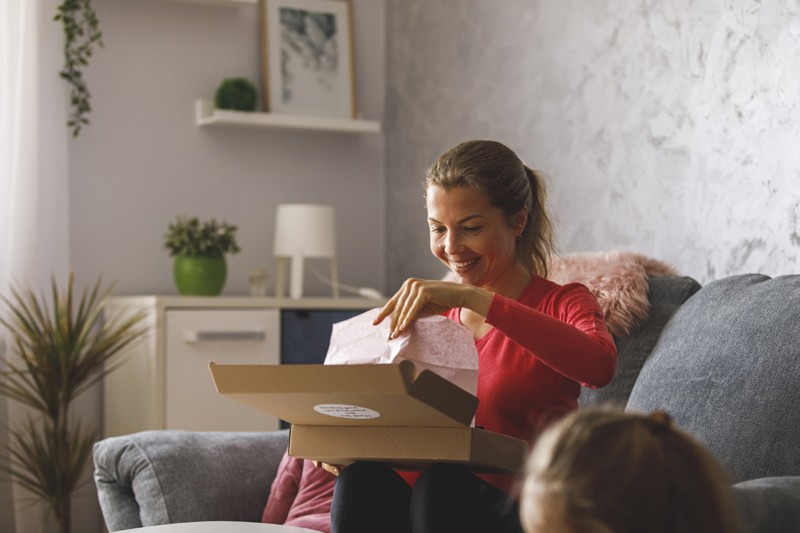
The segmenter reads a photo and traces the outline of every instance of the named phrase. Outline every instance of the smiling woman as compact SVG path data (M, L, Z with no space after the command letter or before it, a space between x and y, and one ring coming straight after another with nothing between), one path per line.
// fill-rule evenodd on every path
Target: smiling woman
M542 175L525 166L511 149L495 141L470 141L458 145L439 157L429 169L425 186L431 253L447 266L457 281L408 279L377 315L375 325L386 319L395 338L418 318L441 313L472 331L478 352L478 406L474 425L492 431L533 442L544 427L576 408L581 386L600 387L611 381L616 365L616 348L605 324L601 308L589 289L579 284L559 285L545 279L554 246ZM512 489L519 480L507 475L476 475L462 466L435 463L418 476L374 463L356 463L343 469L336 483L331 511L332 532L389 531L407 532L460 531L521 531L518 506Z
M465 187L459 187L448 190L435 184L428 187L427 206L429 215L431 252L454 273L461 282L483 287L496 292L518 292L513 286L514 282L524 287L531 273L516 259L516 244L522 233L528 218L527 207L523 207L507 221L502 211L492 206L488 197L481 191ZM504 282L513 285L506 288L499 285ZM516 276L506 274L515 272Z
M524 209L527 217L519 236L516 257L527 269L543 277L547 275L548 264L555 247L553 230L546 204L547 195L545 178L543 174L524 165L512 150L500 143L489 141L474 141L461 144L442 155L429 170L427 181L427 196L431 194L433 185L449 192L459 188L474 190L481 193L491 205L500 209L511 225Z

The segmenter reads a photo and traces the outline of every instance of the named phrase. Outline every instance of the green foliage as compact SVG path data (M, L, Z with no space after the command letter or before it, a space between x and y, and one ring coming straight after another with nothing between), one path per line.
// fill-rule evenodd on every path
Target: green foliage
M178 216L175 221L169 224L168 231L164 235L164 248L170 250L170 256L199 256L222 257L227 253L235 254L241 251L235 239L236 226L228 224L224 221L218 223L215 218L201 223L197 217L182 217Z
M216 92L215 99L215 107L218 109L226 109L242 111L255 111L257 106L257 88L252 82L245 78L226 78L220 85Z
M86 116L91 111L90 100L90 94L83 77L83 68L87 66L89 61L96 46L103 47L102 34L99 29L99 21L92 6L92 0L64 0L58 7L54 20L61 21L65 37L64 49L65 63L60 75L70 86L70 94L71 116L66 125L72 129L73 137L77 137L82 127L90 123Z
M1 468L17 483L45 502L54 515L62 533L70 531L70 500L87 470L91 449L96 437L94 429L84 429L79 422L71 420L71 404L80 395L120 364L111 359L148 330L140 324L145 315L140 313L125 317L104 315L105 305L111 294L112 286L101 292L101 279L97 281L91 293L84 290L77 305L74 296L74 276L70 275L66 291L59 290L56 280L52 281L51 304L31 290L21 291L12 287L11 298L1 298L9 313L0 316L0 323L10 331L15 357L0 358L0 394L30 407L36 414L30 414L21 425L9 428L9 442L6 446L9 462Z

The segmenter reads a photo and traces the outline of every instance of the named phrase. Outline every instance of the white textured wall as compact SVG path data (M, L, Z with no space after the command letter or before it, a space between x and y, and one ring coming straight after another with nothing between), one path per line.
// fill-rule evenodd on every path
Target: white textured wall
M798 272L800 261L800 3L789 1L610 0L606 2L526 0L390 0L388 4L387 121L388 274L390 287L410 275L435 275L440 272L434 260L422 257L428 242L418 184L428 163L443 150L466 138L495 138L516 149L526 163L549 174L562 251L626 249L645 253L669 262L703 282L736 273L761 272L771 275Z

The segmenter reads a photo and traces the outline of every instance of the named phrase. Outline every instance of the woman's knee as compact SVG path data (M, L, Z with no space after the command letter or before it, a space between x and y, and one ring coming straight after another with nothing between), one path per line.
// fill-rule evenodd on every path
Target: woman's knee
M389 478L395 474L390 468L383 464L371 462L356 462L342 469L336 480L337 485L342 484L351 484L372 483L378 480Z
M331 523L333 532L367 532L408 533L408 517L411 488L394 470L381 463L359 462L348 466L342 470L336 481L331 509Z
M467 468L462 465L443 463L437 463L432 465L422 472L415 484L414 491L418 492L426 498L430 497L434 498L444 496L465 490L474 478L474 476Z

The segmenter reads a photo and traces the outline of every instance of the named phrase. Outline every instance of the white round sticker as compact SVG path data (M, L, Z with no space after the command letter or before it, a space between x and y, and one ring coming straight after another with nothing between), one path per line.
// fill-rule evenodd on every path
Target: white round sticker
M319 404L313 407L315 411L322 414L334 417L348 419L370 419L377 418L381 415L373 410L367 408L354 405L342 404Z

